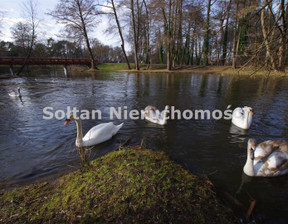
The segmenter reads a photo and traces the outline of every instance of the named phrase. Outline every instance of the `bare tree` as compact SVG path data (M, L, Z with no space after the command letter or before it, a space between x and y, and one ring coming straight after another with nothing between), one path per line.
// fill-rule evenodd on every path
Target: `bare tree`
M145 0L143 0L143 2L145 9L145 41L145 47L146 59L147 67L145 68L149 69L152 62L151 61L151 55L150 38L150 22L151 22L149 10L147 4Z
M33 47L34 47L37 36L36 32L38 24L37 17L37 4L38 4L37 0L27 0L23 2L23 12L28 21L27 23L18 23L15 27L11 29L12 34L17 43L22 42L22 47L24 47L25 51L25 58L24 62L20 68L16 75L19 75L23 70L26 64L32 53Z
M285 71L286 50L287 40L286 35L287 35L286 12L285 0L280 0L278 9L275 14L273 8L273 3L270 1L264 0L261 12L261 27L263 35L266 52L266 57L271 63L272 69L276 72L282 71L281 72ZM266 18L267 13L270 18L268 21ZM278 54L273 54L273 52L278 52Z
M262 11L261 12L261 23L262 31L266 48L267 56L271 61L273 69L276 70L277 70L277 68L275 60L273 54L272 56L271 48L268 37L266 24L265 23L265 8L267 5L267 0L264 0L263 5L264 6Z
M205 26L204 40L203 45L203 51L204 57L203 61L204 65L208 65L209 48L210 31L210 14L211 4L211 0L208 0L207 9L206 21Z
M231 4L232 0L229 0L229 2L227 6L226 13L226 19L225 28L223 36L223 46L222 44L223 48L222 55L221 64L224 66L226 62L227 50L228 34L229 24L230 14Z
M121 60L126 62L129 69L130 67L129 61L135 60L136 69L140 69L140 64L145 61L149 70L150 63L166 63L168 71L179 65L219 64L236 66L255 65L269 66L276 71L283 71L287 62L287 20L288 14L287 10L288 4L285 0L161 0L110 0L106 2L90 0L59 0L58 4L50 14L58 20L66 25L67 36L72 37L77 45L77 52L68 55L76 55L91 57L91 67L95 67L93 58L97 55L103 61L112 62ZM101 13L108 13L114 24L109 27L109 31L116 32L120 37L122 45L114 51L106 45L93 43L88 36L95 26L95 20L100 12L96 11L99 6L109 8L108 12L102 9ZM24 23L13 26L12 30L16 45L26 49L35 49L36 31L37 24L34 13L28 15L33 19L28 24ZM133 50L129 56L124 46L128 42ZM44 52L45 45L37 44L38 52ZM30 5L29 12L33 11L32 3L37 0L26 0ZM59 52L65 45L59 43ZM24 55L31 55L28 50ZM69 56L60 52L59 55Z
M272 3L268 5L270 13L273 19L274 24L273 28L277 29L277 31L272 30L272 35L271 41L273 41L273 34L277 32L278 30L278 34L275 38L275 39L280 41L277 43L277 50L278 54L276 58L279 58L279 60L273 59L271 57L275 57L275 55L270 55L271 61L272 63L273 69L276 71L284 72L285 70L286 51L287 39L286 34L287 36L287 31L286 16L288 3L287 5L287 2L285 7L285 0L280 0L278 10L276 16L272 8ZM264 13L264 7L261 13L261 22L265 23L265 19L262 17ZM265 43L267 49L268 44L265 38ZM268 48L267 51L268 53Z
M287 9L288 5L287 2L285 7L285 1L283 0L281 0L279 8L279 11L281 11L280 15L281 25L280 24L279 26L277 22L277 27L279 29L280 35L280 40L279 57L279 69L281 72L285 71L285 67L287 50Z
M123 36L122 31L118 17L116 9L114 2L114 0L111 0L111 1L113 12L117 26L119 34L121 41L121 48L125 58L127 65L127 66L129 70L131 69L129 61L125 50L125 45L124 47L125 42Z
M183 0L179 0L177 1L176 2L176 6L174 18L174 33L175 49L175 53L173 59L173 65L175 66L176 62L178 64L182 64L183 60L182 57L183 33L182 29L183 21Z
M172 0L168 0L168 2L164 1L166 0L161 0L159 7L160 7L163 21L164 31L165 48L166 52L166 56L167 70L171 70L172 68L173 62L172 64L173 54L173 48L174 44L173 37L173 17L172 19L173 13L173 6L174 1Z
M239 3L237 0L236 5L236 10L234 16L234 22L233 39L233 43L232 50L233 52L232 67L233 68L235 69L237 64L238 51L238 47L239 41L236 40L238 40L237 35L238 28L239 14L238 16L239 10ZM238 36L240 36L239 34Z
M132 23L133 38L134 50L134 54L135 66L136 70L139 70L140 68L139 61L139 57L138 53L139 49L139 18L138 20L139 12L139 0L136 0L137 13L137 17L136 19L134 4L134 0L130 0L131 17ZM136 20L137 18L137 22Z
M95 64L94 57L89 41L88 32L93 30L95 27L95 15L98 15L99 13L96 8L96 6L93 0L67 0L63 1L59 0L59 2L53 11L49 12L48 14L57 19L57 22L65 24L65 26L68 36L80 40L84 39L86 46L88 50L91 62L91 69L97 69Z
M19 47L18 54L19 52L21 56L26 56L30 50L31 32L31 28L28 23L25 23L19 22L12 27L11 28L11 33L14 40L15 45Z

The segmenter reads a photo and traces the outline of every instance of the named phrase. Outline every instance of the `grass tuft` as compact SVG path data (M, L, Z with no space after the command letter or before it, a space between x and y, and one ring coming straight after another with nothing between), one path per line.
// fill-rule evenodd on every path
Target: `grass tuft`
M210 181L196 176L175 163L164 153L135 147L112 152L91 162L89 166L84 167L60 178L59 182L52 184L47 183L35 184L0 194L0 222L9 223L38 223L42 222L63 223L102 223L106 222L119 223L216 223L238 223L230 210L226 208L217 200Z

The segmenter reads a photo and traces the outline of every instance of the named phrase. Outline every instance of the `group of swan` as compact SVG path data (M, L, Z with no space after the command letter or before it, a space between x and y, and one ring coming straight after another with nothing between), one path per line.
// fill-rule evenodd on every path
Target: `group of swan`
M288 142L283 140L269 140L261 143L257 145L255 139L249 139L247 145L247 157L245 165L243 169L244 173L249 176L270 177L283 175L288 173ZM239 107L234 110L232 114L232 122L234 125L243 129L247 129L251 126L253 113L251 107L246 106L242 108Z
M243 170L246 175L251 176L261 176L266 177L282 175L288 173L288 141L279 140L271 141L273 140L265 141L258 145L254 139L249 139L247 149L247 160ZM76 124L77 128L76 147L86 147L102 143L110 139L120 130L123 125L123 122L119 125L115 125L111 122L107 123L103 123L93 127L88 131L83 138L81 120L73 117L71 114L70 117L66 120L65 125L74 120ZM232 114L232 123L237 126L243 129L247 129L251 126L253 113L251 107L245 107L241 108L239 107L234 110ZM167 124L167 115L169 108L167 105L161 113L156 107L148 106L143 110L141 111L145 119L151 122L163 125Z
M119 125L115 125L111 122L107 123L103 123L95 126L88 131L84 137L83 138L82 128L82 124L80 119L75 117L71 114L64 124L65 125L69 123L70 121L74 120L76 124L77 130L77 134L76 141L75 143L77 147L86 147L96 145L104 142L110 139L120 130L123 125L123 122ZM163 125L167 123L167 117L166 117L169 107L170 106L166 106L164 112L162 113L156 108L152 106L147 106L144 111L140 111L144 114L145 119L146 119L154 123L157 123Z
M251 107L246 106L242 108L238 107L233 111L232 116L232 123L237 126L243 129L248 129L251 125L253 112ZM156 107L148 105L145 109L140 112L144 115L145 119L151 122L158 124L163 125L167 124L167 120L168 118L167 114L169 109L169 105L166 105L164 110L161 113Z
M244 173L249 176L261 176L266 177L283 175L288 173L288 142L281 140L271 140L263 142L257 146L255 139L249 139L247 149L247 160L245 165L243 169ZM242 129L249 129L251 125L253 112L251 107L244 106L246 107L238 107L233 111L232 116L232 124ZM167 122L167 112L170 106L166 106L162 113L156 108L152 106L147 106L143 112L146 120L162 125L165 125Z
M100 124L95 126L88 131L84 137L83 136L82 128L82 124L80 119L75 117L71 114L64 124L65 125L74 120L76 124L77 130L77 134L76 141L75 143L77 147L86 147L96 145L104 142L110 139L120 130L123 125L123 123L119 124L120 125L115 125L111 122L105 123ZM169 108L168 106L165 107L165 111L163 115L160 111L154 107L150 106L145 107L145 111L140 111L145 114L144 115L145 118L150 121L156 123L163 125L167 123L167 120L166 115Z
M269 140L256 145L256 139L249 139L247 145L247 159L243 170L246 175L251 176L261 176L266 177L283 175L288 173L288 141L280 140ZM102 143L112 138L121 128L124 124L115 125L111 122L99 124L89 130L84 137L83 137L81 120L70 115L70 117L66 120L65 125L74 120L76 124L77 128L76 147L86 147ZM244 106L246 107L237 107L232 114L232 123L236 126L242 129L247 129L251 126L253 113L251 107ZM161 125L167 124L169 106L167 104L161 113L156 107L149 105L143 110L141 112L146 120ZM22 98L19 86L16 90L9 92L9 96Z

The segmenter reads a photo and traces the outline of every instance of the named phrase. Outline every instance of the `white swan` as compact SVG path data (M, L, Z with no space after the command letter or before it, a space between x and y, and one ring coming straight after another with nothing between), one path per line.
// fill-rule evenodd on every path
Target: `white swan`
M167 120L168 118L167 114L169 111L169 107L170 106L166 105L164 111L160 112L156 107L148 105L144 110L145 111L141 110L141 111L144 116L145 119L151 122L156 123L162 125L163 125L167 124Z
M9 96L14 97L21 97L20 87L18 87L16 92L16 90L14 90L9 92Z
M232 123L237 126L243 129L249 129L249 126L250 128L252 122L252 118L253 112L251 107L248 107L246 106L242 108L238 107L235 109L234 110L232 114Z
M77 147L85 147L94 145L99 144L108 140L112 138L112 136L116 134L120 129L122 127L123 123L119 125L115 125L111 122L107 123L103 123L95 126L88 131L84 137L83 138L81 120L73 117L72 113L63 125L65 125L74 119L77 127L77 134L76 141L75 143Z
M256 146L256 139L249 139L247 146L247 158L246 163L243 169L244 173L249 176L260 176L264 177L279 176L288 173L288 141L282 140L270 140L263 142Z

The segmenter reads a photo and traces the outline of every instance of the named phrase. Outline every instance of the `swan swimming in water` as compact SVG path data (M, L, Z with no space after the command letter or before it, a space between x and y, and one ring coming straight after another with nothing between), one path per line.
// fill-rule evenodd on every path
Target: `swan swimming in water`
M248 107L246 106L242 108L238 107L235 109L234 110L232 114L232 122L234 125L243 129L249 129L249 126L250 128L252 122L252 118L253 112L251 107Z
M112 136L116 134L120 129L123 125L123 122L119 125L114 125L113 122L105 123L100 124L95 126L88 131L84 137L83 137L81 120L77 118L74 118L72 114L71 114L64 124L65 125L69 123L70 121L74 120L76 124L77 130L77 134L76 141L75 143L77 147L85 147L94 145L99 144L108 140L112 138Z
M256 145L256 139L249 139L247 145L247 158L246 163L243 169L244 173L249 176L260 176L265 177L278 176L283 175L288 173L288 141L282 140L269 140Z
M164 111L160 112L156 107L148 105L145 109L141 111L144 116L145 119L151 122L156 123L162 125L163 125L167 124L167 120L168 118L167 114L170 106L166 105Z
M20 87L18 87L17 90L18 91L14 90L9 92L9 96L14 97L21 97Z

